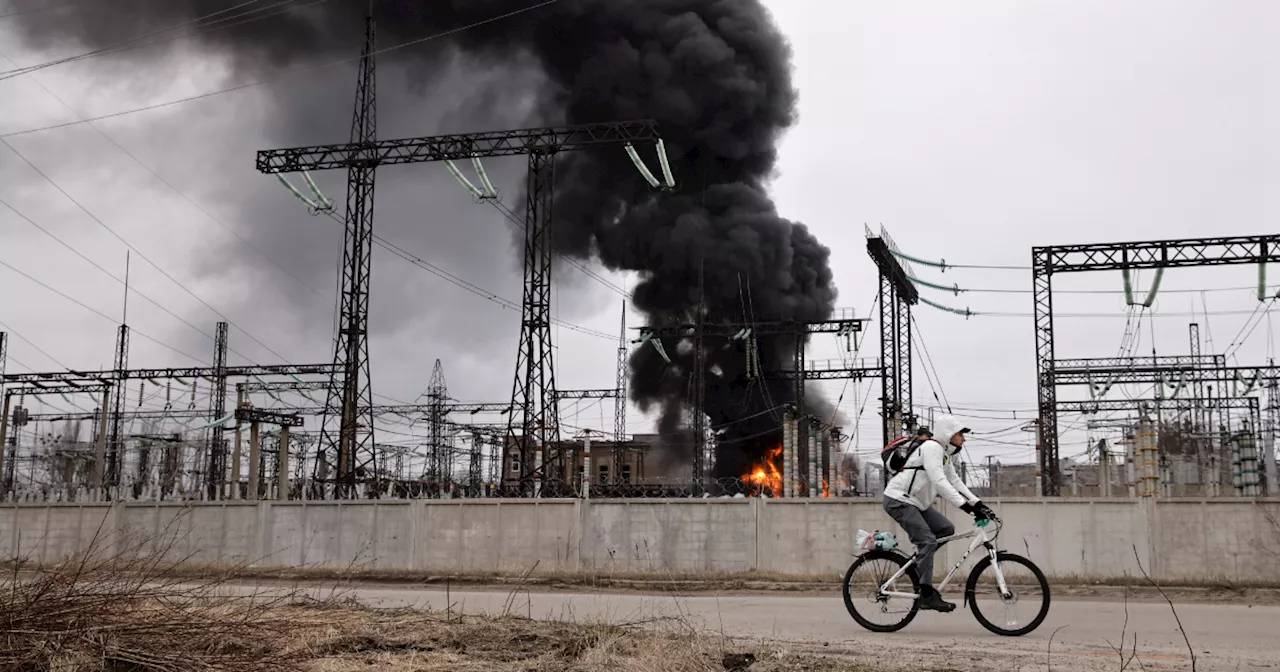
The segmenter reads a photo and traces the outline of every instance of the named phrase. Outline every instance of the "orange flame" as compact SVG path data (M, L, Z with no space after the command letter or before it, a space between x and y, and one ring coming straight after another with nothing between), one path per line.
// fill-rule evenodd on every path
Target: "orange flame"
M766 452L762 461L751 468L747 473L742 476L742 480L749 488L748 496L760 496L781 497L783 490L783 481L780 467L782 460L783 448L779 446Z

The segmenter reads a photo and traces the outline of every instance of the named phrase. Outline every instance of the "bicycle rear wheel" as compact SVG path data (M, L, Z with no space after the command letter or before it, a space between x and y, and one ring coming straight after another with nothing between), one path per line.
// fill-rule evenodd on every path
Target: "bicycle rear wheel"
M1005 581L1008 592L1002 595L990 555L975 565L967 580L965 597L975 618L988 630L1001 636L1021 636L1035 630L1046 618L1050 605L1050 593L1047 581L1040 569L1027 558L1002 551L997 556L998 567Z
M873 550L859 556L846 572L842 588L845 605L850 614L859 625L874 632L894 632L904 627L915 618L917 611L917 599L882 595L878 589L905 564L906 560L902 555L888 551ZM911 567L890 586L890 590L918 594L918 581L915 568Z

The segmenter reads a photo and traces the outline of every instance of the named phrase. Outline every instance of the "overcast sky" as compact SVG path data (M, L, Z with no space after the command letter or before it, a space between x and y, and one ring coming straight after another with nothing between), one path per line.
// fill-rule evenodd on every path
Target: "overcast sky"
M773 192L783 216L807 223L830 248L842 305L870 317L877 283L862 227L884 225L909 255L961 264L1028 266L1033 245L1272 233L1280 208L1274 186L1280 178L1279 6L1269 2L858 2L766 0L794 48L801 121L785 138ZM132 245L131 284L174 316L135 294L129 300L133 367L208 364L217 312L233 321L231 363L329 362L340 224L311 215L274 180L254 171L254 151L273 146L346 140L355 69L339 65L196 101L97 122L8 137L0 151L0 198L76 251L0 205L0 328L13 333L8 371L109 368L123 292L126 250ZM931 301L978 313L969 319L922 305L914 311L932 366L916 357L916 403L934 404L934 390L980 433L970 447L974 460L1030 461L1032 440L1015 426L1034 416L1035 382L1029 270L947 270L915 266L922 279L972 290L958 296L922 288ZM452 397L470 401L509 400L519 315L378 248L374 254L371 354L378 401L414 399L425 390L435 358L443 361ZM498 211L473 203L440 165L380 170L376 231L423 261L518 304L520 281L509 225ZM0 135L158 103L246 82L210 54L179 50L145 68L94 58L0 81ZM1186 354L1188 322L1199 321L1215 352L1231 350L1242 364L1263 362L1275 349L1270 315L1256 316L1255 267L1170 271L1129 352ZM468 128L475 121L444 103L482 74L461 64L426 86L409 87L393 52L380 60L380 137L425 135ZM1103 357L1119 353L1127 322L1119 272L1062 278L1057 290L1111 290L1112 294L1055 295L1058 320L1058 357ZM622 303L619 293L575 269L558 273L556 317L590 331L617 334ZM557 327L559 388L612 387L616 340ZM867 453L879 446L878 382L823 384ZM37 53L21 48L5 18L0 18L1 71L79 52L74 44ZM315 105L318 122L305 129L277 128L270 112L280 99ZM592 402L564 408L567 427L612 429L612 405ZM513 205L522 163L495 161L489 169ZM1064 415L1063 456L1082 452L1086 435L1082 418ZM316 175L327 196L343 201L343 175ZM500 126L521 93L515 89L486 122ZM833 338L810 348L814 359L842 356ZM379 440L413 442L422 429L402 426ZM455 223L424 235L420 214ZM8 266L63 292L88 308L41 287ZM647 431L650 422L632 411L631 431ZM620 288L634 280L594 269ZM878 356L876 339L867 338L861 356ZM1110 398L1150 393L1116 387ZM279 264L286 248L295 265Z

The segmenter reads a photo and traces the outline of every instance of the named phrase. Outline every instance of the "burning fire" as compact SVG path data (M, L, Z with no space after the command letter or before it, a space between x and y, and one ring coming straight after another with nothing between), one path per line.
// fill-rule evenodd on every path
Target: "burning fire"
M781 497L783 493L783 481L781 468L783 448L779 446L766 452L763 461L753 466L749 472L742 477L743 481L749 488L748 496L760 496Z
M783 456L783 448L779 446L766 452L762 460L741 477L743 484L747 490L746 495L750 497L760 496L764 497L781 498L784 493L784 488L782 468ZM828 498L832 496L827 476L822 476L821 481L821 498Z

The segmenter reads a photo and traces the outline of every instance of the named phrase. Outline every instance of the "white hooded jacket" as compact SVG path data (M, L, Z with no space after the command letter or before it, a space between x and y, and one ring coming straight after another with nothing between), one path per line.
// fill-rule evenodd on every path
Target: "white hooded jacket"
M904 470L891 478L884 491L884 496L912 505L921 510L927 509L938 495L958 507L980 501L960 479L954 467L954 459L961 449L950 444L953 435L965 429L965 425L951 415L939 417L933 430L935 438L924 441L906 461Z

